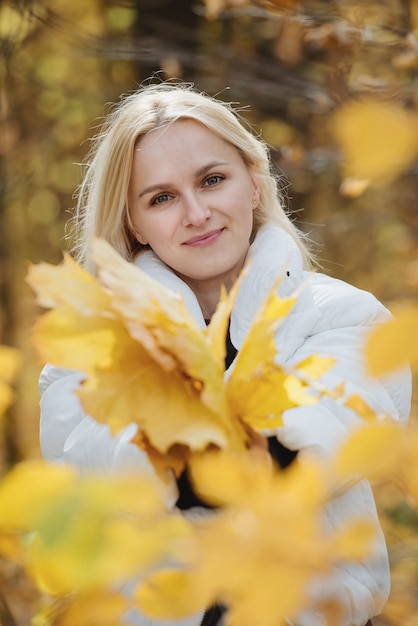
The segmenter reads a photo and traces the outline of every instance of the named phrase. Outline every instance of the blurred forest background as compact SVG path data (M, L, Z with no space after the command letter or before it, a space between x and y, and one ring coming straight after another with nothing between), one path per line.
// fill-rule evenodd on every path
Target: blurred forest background
M89 139L111 103L157 72L160 78L176 77L193 82L199 89L240 104L243 114L271 145L275 162L282 175L286 203L303 229L311 233L326 272L372 291L389 306L396 301L415 298L418 292L418 161L413 161L393 180L383 180L358 194L356 187L343 194L340 152L330 130L329 119L346 101L366 95L416 111L418 104L418 40L418 2L413 0L345 1L322 0L259 2L201 2L194 0L4 0L0 4L0 231L0 342L21 348L24 354L24 366L18 384L17 401L9 412L1 437L0 453L1 467L38 452L38 408L37 377L39 370L28 336L37 313L32 292L24 282L28 264L42 261L58 263L66 246L65 225L74 204L72 195L80 180L80 164L89 149ZM417 118L410 132L418 135Z
M39 456L37 381L40 367L30 342L30 330L38 312L32 292L25 282L28 264L41 262L60 263L66 244L64 227L74 203L72 195L80 181L80 164L89 149L89 141L110 104L157 72L159 79L175 77L189 81L208 93L239 104L243 114L270 145L277 168L282 174L286 202L298 223L318 244L318 255L326 272L371 291L391 308L418 298L418 150L400 168L367 186L362 179L345 179L341 150L331 124L335 112L352 100L364 97L393 104L410 116L410 133L418 145L418 0L277 0L267 1L131 0L0 0L0 343L18 347L23 353L23 366L16 387L16 401L9 410L0 428L0 472L21 459ZM381 129L382 148L390 152L391 133Z

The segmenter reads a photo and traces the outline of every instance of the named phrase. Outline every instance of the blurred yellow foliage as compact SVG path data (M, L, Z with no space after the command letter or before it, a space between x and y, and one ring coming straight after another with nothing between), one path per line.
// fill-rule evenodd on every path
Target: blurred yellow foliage
M0 536L18 532L26 536L26 566L39 588L53 596L64 596L69 593L88 594L126 580L137 572L177 556L176 539L180 544L189 533L187 522L180 515L167 515L160 484L151 476L80 477L75 470L65 466L49 465L40 461L27 461L16 465L0 483Z
M366 358L371 375L378 376L408 365L408 363L413 367L417 367L418 363L418 342L417 338L418 318L418 305L410 305L400 308L396 313L395 318L378 327L370 334L366 346Z
M221 507L214 515L188 520L175 513L167 513L158 483L149 476L85 477L66 467L29 461L16 465L0 484L0 538L21 535L19 558L38 587L52 601L43 606L34 623L64 626L77 616L77 624L110 623L128 609L130 600L116 591L129 578L142 579L132 601L148 614L160 617L179 617L188 615L220 599L229 605L231 624L252 624L256 618L260 626L274 626L285 616L295 614L305 603L305 583L313 575L326 575L342 559L361 558L367 555L374 538L374 527L362 519L354 519L351 526L332 536L323 533L321 509L330 495L334 480L327 468L312 460L297 461L285 474L275 470L266 451L259 449L240 454L221 452L194 457L191 467L193 481L199 492ZM103 613L106 606L109 611L107 618Z
M35 21L29 11L22 16L21 12L10 4L2 3L0 10L0 38L8 39L14 42L17 42L23 40L35 26Z
M21 364L21 357L20 353L16 348L0 345L0 417L13 401L14 395L11 386L18 374Z
M402 107L391 103L371 98L362 98L347 103L338 109L331 119L330 126L336 140L342 149L343 159L343 173L345 178L352 181L387 182L394 179L418 157L418 117L416 113L409 112ZM352 187L346 181L345 186L354 195ZM365 182L359 188L359 194L364 190Z
M104 594L102 588L98 591L94 591L75 598L63 598L51 605L47 605L36 614L31 622L31 626L52 626L56 625L63 626L91 626L95 624L100 624L100 626L115 626L122 623L129 625L125 618L125 614L127 609L126 598L115 592L108 590Z
M143 610L156 617L181 616L191 612L184 599L192 596L192 590L198 588L197 601L205 599L207 604L219 599L229 606L228 619L231 624L257 624L269 626L279 623L282 616L294 614L304 601L304 585L312 574L326 573L334 560L340 556L332 539L324 537L320 521L320 508L328 495L327 481L320 467L309 463L298 463L285 474L273 471L272 465L259 453L239 457L216 453L192 461L192 480L201 494L209 494L212 501L228 505L216 514L195 523L197 545L195 563L187 572L163 571L151 576L146 584L139 587L138 600ZM192 610L197 610L200 606L191 601Z
M357 430L343 445L336 458L333 471L337 483L343 483L365 477L374 483L378 480L390 480L395 474L400 463L404 440L404 432L396 423L383 421L365 424Z

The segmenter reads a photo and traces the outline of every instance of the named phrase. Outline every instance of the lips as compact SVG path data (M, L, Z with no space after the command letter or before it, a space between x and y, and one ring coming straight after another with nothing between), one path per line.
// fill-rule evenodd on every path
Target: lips
M217 240L223 231L223 229L216 229L218 230L213 230L203 234L194 237L184 242L184 245L193 246L197 247L207 245L212 243Z

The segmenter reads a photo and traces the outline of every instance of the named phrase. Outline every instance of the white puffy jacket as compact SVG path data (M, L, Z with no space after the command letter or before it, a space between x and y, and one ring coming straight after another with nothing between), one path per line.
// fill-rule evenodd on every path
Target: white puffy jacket
M380 414L388 415L400 422L406 422L410 410L411 382L408 370L377 380L366 375L362 351L365 335L371 327L388 319L390 314L371 294L322 274L303 271L301 255L292 238L276 225L261 229L249 251L250 269L241 286L231 318L231 341L239 351L257 311L278 276L283 275L279 290L282 297L302 288L297 303L277 332L276 341L278 362L289 364L296 363L314 353L335 357L337 363L320 381L330 390L344 380L347 394L358 393ZM153 471L146 455L130 442L137 429L134 423L113 438L107 426L96 422L83 411L74 392L83 378L83 374L46 365L40 377L41 405L41 447L44 458L50 461L72 463L84 471L97 470L107 472L125 468ZM380 612L388 596L390 585L388 557L382 533L377 538L374 556L364 562L342 564L325 583L312 583L311 593L313 600L330 598L340 602L344 613L340 626L364 626L369 618ZM331 455L348 434L360 423L360 418L351 410L324 397L316 405L288 410L283 416L284 425L273 432L282 444L303 454ZM347 523L351 516L363 515L378 522L372 492L367 481L361 481L329 502L324 511L324 522L331 532ZM151 252L147 250L134 261L142 270L167 287L182 294L189 311L203 329L205 324L199 305L191 289ZM139 626L199 626L202 617L201 613L184 620L172 621L152 620L138 613L133 618ZM324 620L318 612L306 610L292 623L296 626L323 626ZM167 493L167 502L173 506L177 495L174 490Z

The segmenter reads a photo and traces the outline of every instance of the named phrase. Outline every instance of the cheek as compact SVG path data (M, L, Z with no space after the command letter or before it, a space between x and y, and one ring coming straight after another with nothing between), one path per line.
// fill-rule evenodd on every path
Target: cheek
M138 228L137 230L145 237L152 248L164 248L172 238L175 231L175 225L172 224L173 220L167 215L163 214L159 215L143 217L137 221Z

